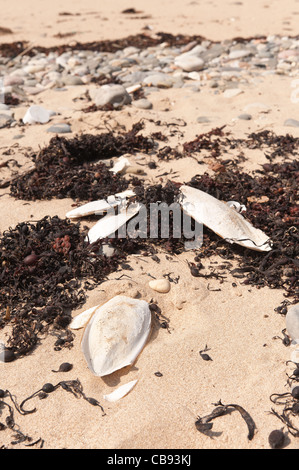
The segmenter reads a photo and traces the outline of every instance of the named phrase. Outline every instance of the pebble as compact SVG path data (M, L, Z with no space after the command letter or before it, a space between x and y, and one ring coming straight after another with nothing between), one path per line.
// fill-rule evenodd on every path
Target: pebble
M299 120L291 119L287 119L286 121L285 119L284 126L293 127L299 127Z
M178 57L175 61L175 65L179 67L183 70L187 72L192 72L202 70L204 67L204 61L199 57L198 57L191 55L185 55Z
M50 132L58 134L63 133L72 133L71 126L65 123L59 123L53 125L47 129L47 132Z
M157 292L162 293L167 293L169 292L171 287L170 283L168 279L163 278L161 279L156 279L149 282L149 287Z
M299 340L299 304L296 304L291 306L288 310L285 321L286 321L286 329L289 336L294 340Z
M252 119L252 115L250 114L244 113L240 115L239 114L238 119L245 120L250 120Z
M152 103L148 100L143 98L143 99L136 100L132 101L132 105L136 107L136 108L143 109L151 109L153 107Z
M23 123L26 124L32 124L39 123L43 124L48 122L49 121L51 116L51 112L42 107L37 105L32 105L26 112L24 117L23 118Z
M65 86L74 86L83 85L84 83L80 77L78 76L68 75L64 77L63 77L62 81Z
M117 84L118 85L104 85L100 87L89 90L90 97L96 106L104 106L108 104L112 104L115 108L123 106L123 105L131 103L132 100L125 87Z
M223 92L223 96L226 98L232 98L238 95L243 93L243 90L236 88L230 88L232 89L227 89Z
M0 114L0 128L2 128L6 127L12 122L12 118L9 116L5 114Z

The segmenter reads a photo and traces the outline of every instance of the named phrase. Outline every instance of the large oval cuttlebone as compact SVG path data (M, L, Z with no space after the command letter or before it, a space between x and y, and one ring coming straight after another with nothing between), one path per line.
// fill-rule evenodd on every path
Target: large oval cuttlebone
M143 300L135 299L125 296L119 295L114 297L104 304L96 308L86 326L83 334L81 347L89 369L97 376L105 376L110 374L115 371L132 364L145 346L151 330L151 313L148 303Z
M258 251L270 251L271 249L269 237L259 229L257 229L239 213L227 204L202 191L192 187L182 185L180 189L181 194L180 201L182 208L185 213L193 218L198 222L206 226L222 238L231 243L236 243L242 246Z

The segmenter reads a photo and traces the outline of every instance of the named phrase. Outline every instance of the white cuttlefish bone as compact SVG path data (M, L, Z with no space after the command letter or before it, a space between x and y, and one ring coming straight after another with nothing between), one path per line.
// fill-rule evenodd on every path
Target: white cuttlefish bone
M138 379L131 381L123 385L122 385L112 392L103 396L105 400L109 401L110 402L115 402L127 395L135 386L138 381Z
M69 326L72 329L80 329L84 327L88 322L92 316L95 311L100 305L98 305L90 308L82 312L75 317L74 317Z
M126 190L122 192L114 195L108 196L107 200L103 199L102 200L92 201L87 203L68 212L67 211L66 217L71 219L76 218L92 215L99 215L120 204L125 204L125 199L135 196L135 193L131 190Z
M116 214L108 214L98 221L89 231L87 236L85 240L90 243L94 243L98 240L111 236L117 232L120 228L139 212L141 205L139 204L130 204L129 207L123 210Z
M242 246L258 251L270 251L271 249L269 237L259 229L257 229L239 213L227 204L202 191L195 188L184 185L180 187L181 195L180 202L184 212L193 218L198 222L206 226L217 234L231 243L236 243Z
M119 157L117 161L114 165L109 171L113 172L114 174L122 172L131 165L129 161L126 157L122 156L120 157Z
M147 342L151 329L151 313L149 305L146 301L132 298L121 295L117 295L102 305L96 307L87 323L82 338L81 347L88 366L94 375L99 376L106 376L133 363L141 352Z

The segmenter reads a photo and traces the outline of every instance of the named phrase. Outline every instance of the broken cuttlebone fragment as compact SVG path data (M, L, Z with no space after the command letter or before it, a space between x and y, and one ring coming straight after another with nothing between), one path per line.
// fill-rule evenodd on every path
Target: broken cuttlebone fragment
M125 190L124 192L118 193L114 195L108 196L107 200L103 199L102 200L92 201L87 203L68 212L67 211L66 217L71 219L76 218L92 215L99 215L103 213L108 211L112 208L125 203L125 199L135 196L135 193L131 190Z
M113 172L114 174L123 172L127 168L131 165L129 161L126 157L122 156L120 157L119 157L117 161L114 165L109 171Z
M195 219L198 223L202 223L221 237L232 243L236 243L242 246L258 251L270 251L271 249L269 237L259 229L257 229L239 213L227 204L202 191L192 187L182 185L180 189L181 193L180 201L183 211L188 215Z
M134 363L136 359L144 347L148 339L151 329L151 313L149 305L146 301L132 298L121 295L117 295L96 309L92 315L85 328L82 339L81 346L85 359L90 370L97 376L105 376Z
M108 214L98 221L89 231L85 241L92 243L96 242L97 240L105 238L111 236L127 222L139 212L141 205L139 204L132 204L127 208L126 208L115 215L113 214Z
M75 317L73 319L69 325L70 329L80 329L84 327L88 322L92 316L95 311L100 305L98 305L90 308L82 312Z
M104 399L110 402L115 402L127 395L134 387L138 381L138 379L131 381L123 385L122 385L112 392L103 396Z

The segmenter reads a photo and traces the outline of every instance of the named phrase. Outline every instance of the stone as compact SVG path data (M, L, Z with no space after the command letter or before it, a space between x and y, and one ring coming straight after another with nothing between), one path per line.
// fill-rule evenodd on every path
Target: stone
M12 118L9 116L5 114L0 114L0 128L3 128L7 126L12 122Z
M294 305L293 305L289 308L287 313L286 316L286 328L288 335L294 340L298 340L299 342L299 303L298 303Z
M240 115L239 114L238 119L245 120L250 120L252 119L252 115L247 113L244 113Z
M132 105L136 107L136 108L143 109L151 109L153 107L152 103L148 100L144 98L142 99L132 101Z
M65 133L71 133L72 131L70 125L69 125L65 123L60 123L52 125L49 129L48 127L47 132L58 133L56 134Z
M192 72L202 70L204 67L204 61L199 57L197 57L193 55L187 54L183 54L185 55L180 56L175 59L175 65L181 68L185 71L188 72Z
M23 123L26 124L32 124L39 123L43 124L48 122L51 116L51 112L46 109L42 107L37 105L32 105L34 106L30 106L25 115L23 118Z
M149 287L157 292L162 293L167 293L169 292L171 287L170 283L168 279L163 278L161 279L156 279L149 282Z
M200 116L196 119L198 123L209 123L210 121L210 119L208 117L204 116Z
M232 89L228 89L223 92L223 96L226 98L231 98L237 96L242 93L244 91L237 88L230 88Z
M228 56L229 59L234 60L240 59L248 56L252 54L250 50L233 50L232 52L231 50Z
M299 127L299 120L292 119L288 119L284 121L284 126L293 127Z
M14 76L5 76L3 81L3 85L6 86L20 85L24 84L24 79L20 76L16 75Z
M157 73L151 74L144 78L143 83L146 85L161 88L171 88L173 84L173 82L172 78L168 76L168 75L161 72Z
M84 83L80 77L79 76L71 75L67 75L64 77L62 77L62 81L65 86L76 86L84 84Z
M108 104L112 104L115 108L127 104L131 104L131 96L127 92L124 86L116 84L110 85L106 84L98 88L94 88L89 90L90 97L96 106L104 106Z

